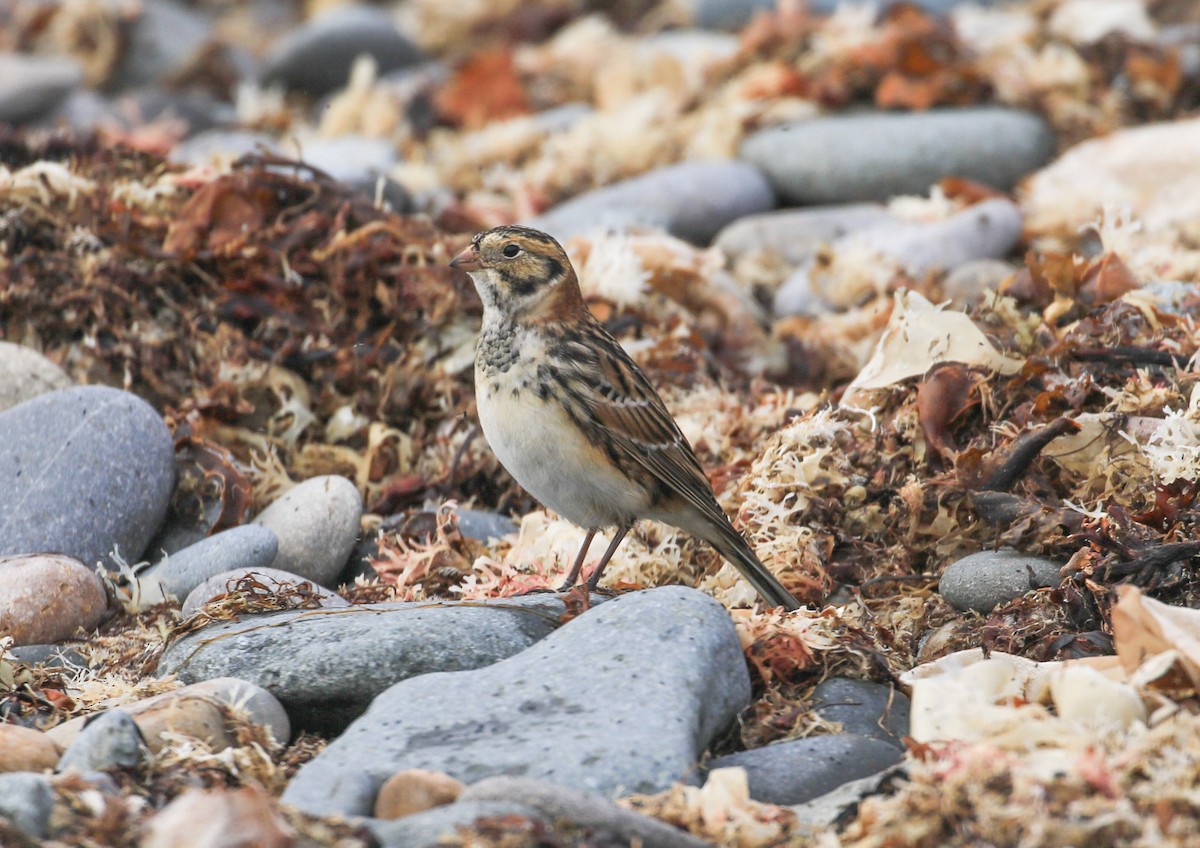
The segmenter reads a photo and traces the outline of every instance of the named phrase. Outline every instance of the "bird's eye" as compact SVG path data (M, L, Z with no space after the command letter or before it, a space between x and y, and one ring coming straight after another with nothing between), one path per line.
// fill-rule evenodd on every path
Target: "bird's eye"
M502 253L506 258L514 258L521 252L521 248L515 244L508 244L503 248Z

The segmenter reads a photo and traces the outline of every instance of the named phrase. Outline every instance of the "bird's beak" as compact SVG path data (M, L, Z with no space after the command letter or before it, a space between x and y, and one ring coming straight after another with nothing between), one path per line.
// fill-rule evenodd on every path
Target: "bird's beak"
M480 269L482 264L473 244L464 250L449 263L451 267L467 272Z

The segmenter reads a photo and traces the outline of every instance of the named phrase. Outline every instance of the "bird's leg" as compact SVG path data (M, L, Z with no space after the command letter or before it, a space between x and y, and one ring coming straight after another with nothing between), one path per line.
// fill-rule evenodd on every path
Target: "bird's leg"
M617 532L601 559L599 563L587 581L588 585L589 591L595 591L604 570L617 548L631 527L623 526L618 528Z
M586 556L596 532L595 530L589 530L584 540L576 558L567 576L564 581L559 587L557 592L565 592L572 588L576 582L583 565Z

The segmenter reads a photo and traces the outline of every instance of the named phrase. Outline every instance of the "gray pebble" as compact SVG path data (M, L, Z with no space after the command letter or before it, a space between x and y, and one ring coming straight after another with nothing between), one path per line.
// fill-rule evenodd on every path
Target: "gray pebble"
M190 592L213 577L237 569L250 569L267 567L277 556L278 543L274 533L262 525L252 524L235 527L213 535L161 560L145 572L144 576L160 579L170 593L180 599L187 598Z
M727 223L747 215L774 209L775 199L770 187L757 169L740 162L714 160L685 162L660 168L642 175L579 195L528 221L528 225L548 232L560 241L576 235L609 230L621 231L641 227L657 227L685 240L705 246Z
M147 755L148 751L137 724L124 710L110 709L99 715L85 727L68 747L59 760L57 771L62 772L72 769L84 772L136 767Z
M237 587L240 581L248 577L272 593L308 586L306 591L319 598L321 608L334 609L350 606L346 600L330 590L315 584L310 579L276 569L262 566L248 566L219 573L207 579L188 594L182 605L181 614L186 617L193 614L215 597L225 594Z
M874 738L849 734L818 736L776 743L767 746L714 759L708 765L709 770L728 767L741 767L746 770L751 797L759 802L783 805L800 804L824 794L850 781L871 775L900 761L904 753L894 745Z
M353 63L358 56L368 54L374 59L380 72L384 73L423 61L424 55L418 47L398 30L390 14L384 10L363 5L348 3L333 7L292 31L272 47L265 61L263 75L266 83L278 82L288 89L319 96L343 87L348 80Z
M557 785L548 781L524 777L498 776L480 781L466 788L457 803L502 802L525 804L533 808L548 821L559 822L565 821L584 828L592 834L605 833L621 844L640 845L646 848L704 848L707 843L655 818L622 807L607 799L586 792Z
M331 585L346 563L357 539L362 511L362 502L356 486L344 477L328 475L309 479L293 487L262 511L253 521L271 530L278 539L278 552L271 567L311 579L322 585Z
M1055 135L1044 121L1032 113L1001 107L981 107L902 113L880 112L833 116L761 130L744 140L739 157L761 168L780 198L791 204L827 204L888 199L901 194L925 194L934 183L947 176L959 176L1005 190L1050 159L1055 149Z
M228 675L253 682L271 691L284 704L296 725L337 732L365 711L374 698L398 681L422 674L480 668L521 652L554 631L566 609L557 595L534 594L479 602L381 603L325 614L303 611L256 615L242 622L212 625L169 645L159 665L159 675L176 674L187 683Z
M18 125L30 122L51 113L61 105L83 80L83 69L73 58L7 53L0 53L0 123Z
M0 413L26 400L48 392L72 387L72 381L60 367L33 349L9 342L0 341Z
M9 648L9 653L19 661L30 666L38 666L48 669L60 669L66 672L75 673L89 668L89 662L83 655L73 649L54 644L31 644Z
M154 2L140 4L127 34L129 41L121 52L121 62L107 86L114 91L167 81L170 76L187 67L210 42L213 23L207 16L175 0L154 0Z
M721 230L714 242L733 262L749 253L766 252L777 254L793 266L807 262L824 245L853 232L896 220L882 205L861 203L798 209L784 209L740 218Z
M890 686L874 682L847 678L829 678L816 687L812 696L811 709L823 719L839 723L845 733L875 738L903 748L901 738L908 733L910 704L906 695Z
M18 831L34 839L45 839L48 835L50 818L55 798L49 779L43 775L30 772L11 772L0 775L0 817L7 818Z
M1012 201L996 198L971 206L941 221L925 222L889 222L851 233L834 241L831 246L832 253L871 253L896 263L913 277L921 277L934 270L951 269L974 259L1006 256L1021 237L1023 216ZM820 276L811 264L796 270L775 293L774 308L776 315L813 314L814 296L820 302Z
M658 791L690 775L702 752L750 700L749 678L739 641L727 611L711 598L693 589L671 586L623 595L577 618L519 655L473 671L426 674L400 682L376 698L369 711L314 759L299 769L281 800L315 814L364 814L370 811L330 805L326 786L345 772L366 772L378 786L394 772L414 767L442 771L468 784L497 774L533 777L608 797L621 793Z
M996 606L1019 597L1034 588L1057 585L1060 578L1060 564L1047 558L1009 550L989 551L971 554L958 560L945 569L939 583L939 591L945 600L958 610L973 610L984 613L990 612Z
M552 823L543 818L531 807L516 801L461 801L456 803L437 807L395 820L369 819L364 822L382 848L438 848L455 843L460 828L471 828L479 819L492 819L516 816L530 820L537 829L552 831Z
M0 555L54 551L74 557L90 567L117 549L126 562L137 562L165 514L174 484L174 444L163 419L148 404L130 393L103 386L85 386L42 394L0 414L0 491L21 493L19 497L0 500Z

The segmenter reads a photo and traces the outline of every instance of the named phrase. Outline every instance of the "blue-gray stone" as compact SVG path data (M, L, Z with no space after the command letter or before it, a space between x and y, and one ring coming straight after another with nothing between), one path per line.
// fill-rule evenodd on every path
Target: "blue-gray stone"
M161 417L139 397L113 388L96 386L74 388L40 395L0 414L0 491L12 494L0 500L0 556L53 551L73 557L90 566L100 561L108 563L115 548L128 563L139 559L166 512L174 482L174 449L171 435Z
M425 58L421 50L397 28L391 15L386 10L354 4L337 5L294 30L273 46L265 61L263 76L267 83L278 82L288 89L319 96L343 87L347 83L354 60L364 54L372 57L381 73L416 64Z
M161 580L168 591L178 599L185 599L192 590L214 576L239 568L260 568L269 566L277 554L278 543L274 533L262 525L251 524L235 527L211 536L161 560L143 575ZM150 551L151 556L158 552Z
M973 610L983 613L989 612L996 606L1021 596L1032 589L1055 585L1059 582L1061 565L1045 557L1025 554L1012 550L986 550L963 557L946 568L939 581L939 591L945 600L958 610Z
M266 688L282 702L296 725L336 732L363 713L375 697L397 682L417 675L480 668L521 652L554 631L566 610L560 597L549 593L477 602L432 602L370 604L326 614L314 611L281 612L250 616L241 621L211 625L170 644L159 663L159 674L176 674L186 683L228 676L239 678Z
M849 678L836 677L825 680L814 689L811 701L811 710L826 721L839 723L845 733L876 738L902 748L902 738L908 733L910 709L909 697L890 686L874 682Z
M188 66L212 41L212 22L208 16L175 0L155 0L155 2L140 4L126 34L130 41L121 52L120 64L106 86L111 90L120 90L160 82L166 82L172 75Z
M273 568L260 566L239 568L219 573L207 579L188 594L182 603L181 614L185 617L192 615L211 600L238 588L246 578L254 582L250 591L255 594L303 591L316 600L320 608L340 608L350 606L345 599L328 589L316 584L311 579Z
M466 538L482 541L487 541L504 537L519 530L519 526L509 517L495 513L471 509L459 508L456 513L460 533Z
M708 763L709 770L730 767L741 767L746 770L751 798L759 802L782 805L800 804L820 796L850 781L869 776L900 761L904 753L894 745L878 739L850 734L820 736L775 743L767 746L714 759Z
M574 619L520 655L471 671L426 674L400 682L376 698L368 712L295 775L281 800L315 814L368 814L329 803L327 785L347 773L367 773L377 787L394 772L415 767L441 771L468 783L499 775L532 777L607 797L635 792L655 792L692 777L702 752L750 700L749 676L738 638L727 611L711 598L690 588L671 586L623 595Z
M87 725L71 743L60 759L57 768L59 772L73 770L81 772L102 771L119 768L133 768L148 756L148 750L140 730L128 713L119 709L110 709L99 715Z
M0 775L0 817L7 818L18 831L34 839L44 839L48 834L49 822L55 796L48 778L43 775L31 772L11 772Z
M77 61L66 57L0 53L0 122L16 125L33 121L52 112L59 107L83 80L83 70Z
M724 226L742 216L763 212L775 208L775 198L767 181L758 169L737 161L705 160L679 163L576 196L525 223L549 233L560 240L591 232L620 231L640 227L657 227L693 243L707 245Z
M1046 121L1029 112L1004 107L980 107L905 113L879 112L824 117L762 130L748 137L742 144L740 158L760 168L782 200L794 204L824 204L886 200L900 194L926 194L931 186L948 175L969 178L1005 191L1054 155L1056 138Z

